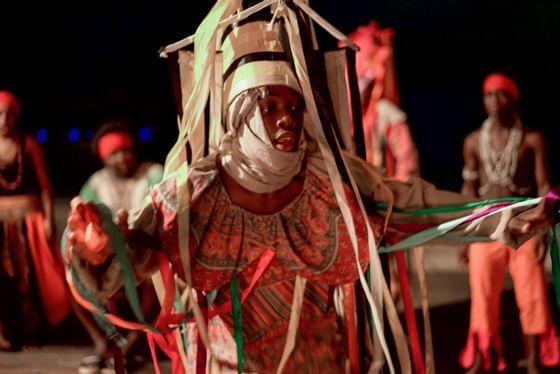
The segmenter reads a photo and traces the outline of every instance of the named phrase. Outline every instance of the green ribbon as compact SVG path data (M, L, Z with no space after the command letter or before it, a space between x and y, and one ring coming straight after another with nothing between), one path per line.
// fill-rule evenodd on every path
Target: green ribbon
M560 214L557 213L556 222L552 229L552 239L550 252L552 269L552 278L553 284L555 291L557 304L560 306L560 264L559 245L558 241L560 238Z
M473 209L498 203L505 202L517 203L531 199L527 197L502 197L504 198L499 198L475 201L463 204L455 205L445 205L436 207L419 209L405 209L394 207L393 212L415 216L436 214L445 213L450 213ZM374 202L374 206L379 210L386 210L389 208L389 204L382 202Z
M389 247L380 248L380 253L389 253L401 250L413 248L445 235L462 224L468 221L470 215L458 218L446 222L439 225L417 233ZM517 200L507 208L521 208L530 206L539 202L541 198L513 198L505 198L480 201L454 206L445 206L408 212L415 212L422 211L424 215L425 214L442 213L444 209L448 212L452 209L462 210L466 209L470 209L477 206L483 206L496 203L496 202L511 201L510 199ZM488 213L487 217L501 212L501 209ZM466 242L473 241L464 235L464 239L460 240ZM480 241L480 237L476 237L476 241ZM424 213L425 211L430 211L430 213Z
M109 208L105 205L101 203L94 203L101 217L104 230L108 234L111 245L117 259L120 264L126 296L130 306L137 320L145 325L154 332L159 333L158 329L151 325L147 324L141 308L137 291L135 274L131 263L128 257L124 237L113 221L113 217ZM77 273L71 268L73 279L76 285L76 288L83 296L90 295L86 298L96 306L100 305L97 299L85 285L81 281ZM64 251L66 247L66 229L62 238L61 248ZM99 311L102 313L109 312L105 309ZM83 287L78 287L80 285Z
M100 303L98 299L87 287L82 281L74 267L70 267L71 276L77 292L88 301L96 308L96 312L91 312L91 314L100 328L103 330L106 336L114 341L120 347L125 347L128 343L126 339L118 330L104 315L109 312L107 308ZM61 250L63 258L66 256L67 229L65 229L62 235L61 242Z
M412 216L416 216L445 213L450 213L462 211L504 202L518 203L529 202L534 198L520 197L505 197L500 198L476 201L458 205L452 205L421 209L409 210L398 208L393 209L394 212L407 214ZM400 250L409 249L444 235L452 229L460 224L464 217L456 220L450 221L436 227L425 230L414 235L392 246L379 248L379 253L388 253ZM560 306L560 216L560 211L558 211L554 225L552 229L552 238L550 252L552 268L552 279L556 297L556 302ZM478 236L474 236L448 235L446 239L462 242L474 242L489 241L489 238ZM380 210L387 210L389 206L383 202L374 202L375 207ZM526 205L524 204L517 204L520 206Z
M125 241L120 231L113 221L113 216L109 208L105 205L101 203L96 203L95 205L99 212L102 219L102 225L109 237L113 250L121 268L126 296L133 312L138 321L146 325L154 332L159 333L159 330L152 326L147 324L142 310L140 305L139 298L136 286L136 277L131 263L127 253Z
M237 365L238 373L241 374L243 373L244 361L244 345L242 331L242 317L240 295L239 287L237 278L234 278L230 284L231 297L232 301L232 310L234 329L234 333L237 349Z

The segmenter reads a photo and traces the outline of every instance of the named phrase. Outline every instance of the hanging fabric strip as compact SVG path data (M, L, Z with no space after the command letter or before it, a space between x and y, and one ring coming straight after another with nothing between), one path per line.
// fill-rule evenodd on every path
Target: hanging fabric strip
M194 88L183 111L183 117L177 141L166 158L164 173L164 178L176 172L178 237L179 250L187 285L182 299L186 300L193 311L201 339L209 355L211 368L217 366L210 350L210 343L205 319L196 299L190 268L190 261L189 236L190 192L188 186L188 168L186 150L187 142L190 146L192 151L192 160L196 161L202 158L205 144L205 135L203 116L210 90L213 87L217 38L217 31L219 23L241 8L241 0L218 0L197 29L195 36L195 55L193 72L194 82Z
M190 193L188 183L188 165L185 159L177 172L176 182L178 213L177 211L178 229L178 240L180 256L186 281L186 286L182 297L188 304L194 315L199 333L199 337L211 361L214 360L210 351L210 341L207 326L207 320L202 312L197 299L196 291L193 287L191 269L191 260L189 244L190 224L190 219L189 215L190 209Z
M232 313L234 328L234 336L236 344L237 354L237 369L239 374L243 374L244 362L244 349L242 327L242 314L240 296L239 287L237 278L234 278L231 283L230 286L232 305Z
M178 347L178 343L175 335L176 331L170 329L169 324L177 325L177 321L172 321L174 315L172 311L174 305L176 288L174 280L175 273L172 270L169 262L163 253L160 253L158 257L161 276L164 284L164 298L161 304L161 310L157 321L156 326L163 334L156 334L148 331L147 336L155 369L159 373L159 365L154 344L155 342L159 347L170 359L172 363L172 370L173 374L177 373L184 372L184 364Z
M425 369L417 324L412 298L410 290L410 285L407 271L405 254L402 250L394 254L397 264L397 268L401 292L405 315L406 324L408 329L408 334L414 368L417 374L425 374Z
M352 188L360 206L361 213L367 225L370 261L373 270L372 274L371 291L365 280L358 258L357 236L352 214L345 195L340 173L337 169L336 162L321 126L321 122L310 83L296 13L291 9L286 7L284 15L286 21L295 70L302 88L303 95L306 100L306 107L311 120L309 124L313 127L307 129L317 142L324 160L344 221L347 227L357 263L360 281L369 304L376 327L375 331L387 360L391 373L395 372L394 367L383 332L383 321L381 317L383 308L384 294L383 287L387 288L382 273L373 232L370 225L358 191L355 183L351 177ZM399 360L404 367L410 365L407 344L398 344ZM399 326L402 331L396 314L388 316L392 326ZM341 152L340 146L337 146L338 152ZM348 165L344 166L348 171Z
M295 283L291 310L285 345L281 359L276 374L282 374L289 358L295 346L295 339L296 341L299 323L307 279L297 275L295 279Z
M217 35L218 27L221 22L241 8L241 0L218 0L197 29L194 39L195 47L195 55L193 71L194 87L184 109L177 141L168 154L165 164L164 173L164 178L176 172L186 160L186 155L184 151L188 142L192 150L192 160L196 161L202 158L205 141L205 134L203 117L211 87L214 85L215 69L214 63L216 55ZM211 113L215 115L220 116L220 113Z
M77 283L74 286L74 280L79 279L73 271L68 270L66 273L66 277L69 288L73 296L77 302L89 311L105 319L112 324L119 327L130 330L151 331L153 327L138 323L125 320L109 312L99 304L96 303L96 301L92 295L87 293L87 289L85 289L85 285Z
M559 245L558 241L560 240L560 223L557 222L554 226L552 230L552 240L550 254L551 258L553 283L555 291L557 304L560 306L560 262ZM558 216L557 219L558 222Z
M95 204L102 220L102 225L109 237L112 248L119 263L122 273L125 292L130 306L137 320L141 323L146 325L146 321L141 307L136 286L136 277L132 265L128 256L125 241L121 233L118 228L114 223L112 214L108 207L100 203Z
M429 307L428 290L426 276L424 265L424 247L415 247L412 252L415 261L415 265L419 283L420 293L422 307L424 330L425 363L426 374L435 374L434 352L433 351L432 334Z
M559 252L560 228L560 210L558 209L560 204L560 197L556 190L550 190L544 197L549 204L554 204L555 210L555 223L552 228L552 238L550 251L552 271L552 278L556 296L556 302L560 307L560 256Z
M156 374L160 374L161 372L157 358L156 343L170 359L172 364L171 374L183 374L186 372L181 359L178 345L175 337L171 334L157 335L159 334L148 333L147 338L154 365L154 370Z
M348 358L350 366L350 372L355 373L361 372L360 365L360 346L358 338L357 323L357 309L356 311L357 303L354 283L341 285L338 289L342 295L343 303L343 318L346 329L346 335Z
M260 279L274 257L275 256L275 252L269 249L265 251L265 253L261 255L259 262L250 282L248 286L241 292L240 299L240 304L244 303L247 298L258 281ZM232 310L232 305L231 301L228 301L214 309L211 309L208 314L208 318L223 314L228 313Z
M153 326L142 323L127 321L111 313L103 306L95 295L93 291L89 290L85 284L81 280L77 271L71 266L67 266L65 272L66 281L68 285L72 295L77 302L85 308L96 315L102 322L107 321L114 325L127 329L145 331L157 331L157 329ZM63 258L68 258L67 230L64 230L61 240L61 250ZM114 335L117 330L109 325L104 328L107 335ZM126 344L125 340L122 344Z

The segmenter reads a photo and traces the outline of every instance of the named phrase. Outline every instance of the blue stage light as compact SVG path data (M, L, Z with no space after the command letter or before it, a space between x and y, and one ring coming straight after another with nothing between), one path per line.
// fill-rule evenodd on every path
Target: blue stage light
M48 137L48 132L47 130L43 128L44 129L39 129L37 132L37 139L40 143L44 143L47 141Z
M79 129L75 128L73 128L69 130L68 135L68 140L73 143L78 141L79 137Z
M152 127L144 127L140 129L139 133L139 137L141 141L146 142L150 141L153 137L153 132L151 128Z

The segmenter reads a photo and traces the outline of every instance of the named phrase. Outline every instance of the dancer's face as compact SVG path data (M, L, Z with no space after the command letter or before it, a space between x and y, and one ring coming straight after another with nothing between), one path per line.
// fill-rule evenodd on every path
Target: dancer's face
M490 117L501 118L505 118L510 117L515 112L516 104L515 100L504 91L499 89L495 90L489 91L484 94L484 105L487 113Z
M135 172L136 159L134 151L132 148L127 148L118 150L107 157L103 160L104 164L110 168L119 176L125 178L129 177Z
M16 120L16 116L14 111L8 103L0 103L0 134L5 135L10 134L15 126Z
M286 152L293 152L297 149L302 131L305 106L303 98L294 90L285 86L268 86L269 96L259 100L259 105L265 126L270 139L274 147L279 150Z

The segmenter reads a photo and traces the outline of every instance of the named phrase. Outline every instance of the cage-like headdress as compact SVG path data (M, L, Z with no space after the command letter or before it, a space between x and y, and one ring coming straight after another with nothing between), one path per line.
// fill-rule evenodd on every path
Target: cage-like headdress
M357 259L357 234L344 191L343 182L352 187L366 222L368 222L356 183L343 155L343 151L358 152L363 158L363 142L359 136L362 132L361 128L354 129L356 143L351 139L351 126L359 127L361 123L359 96L354 67L353 43L311 9L305 0L265 0L242 11L240 0L219 0L199 27L195 35L163 48L161 55L179 63L175 66L181 89L176 89L180 116L179 137L166 162L165 174L176 174L179 218L179 244L185 272L189 279L190 269L188 247L188 162L195 162L216 149L224 132L223 120L224 110L236 95L249 88L274 84L282 84L300 92L305 100L307 112L306 131L317 143L322 161L321 165L332 183L343 218L349 232ZM392 372L394 368L383 333L383 305L387 306L390 324L397 341L403 343L404 335L383 276L372 228L368 224L368 236L371 276L369 285L359 265L359 278L372 315L375 332L373 339L375 345L383 351ZM315 36L314 23L346 44L346 48L330 51L320 50ZM408 372L410 368L408 350L405 343L396 345L402 372ZM289 332L279 370L281 370L295 344L296 323ZM208 340L203 321L198 319L202 339L208 347ZM303 295L305 284L296 280L295 294ZM298 304L292 307L293 316L298 320ZM193 282L187 279L189 293ZM193 301L195 316L197 307Z

